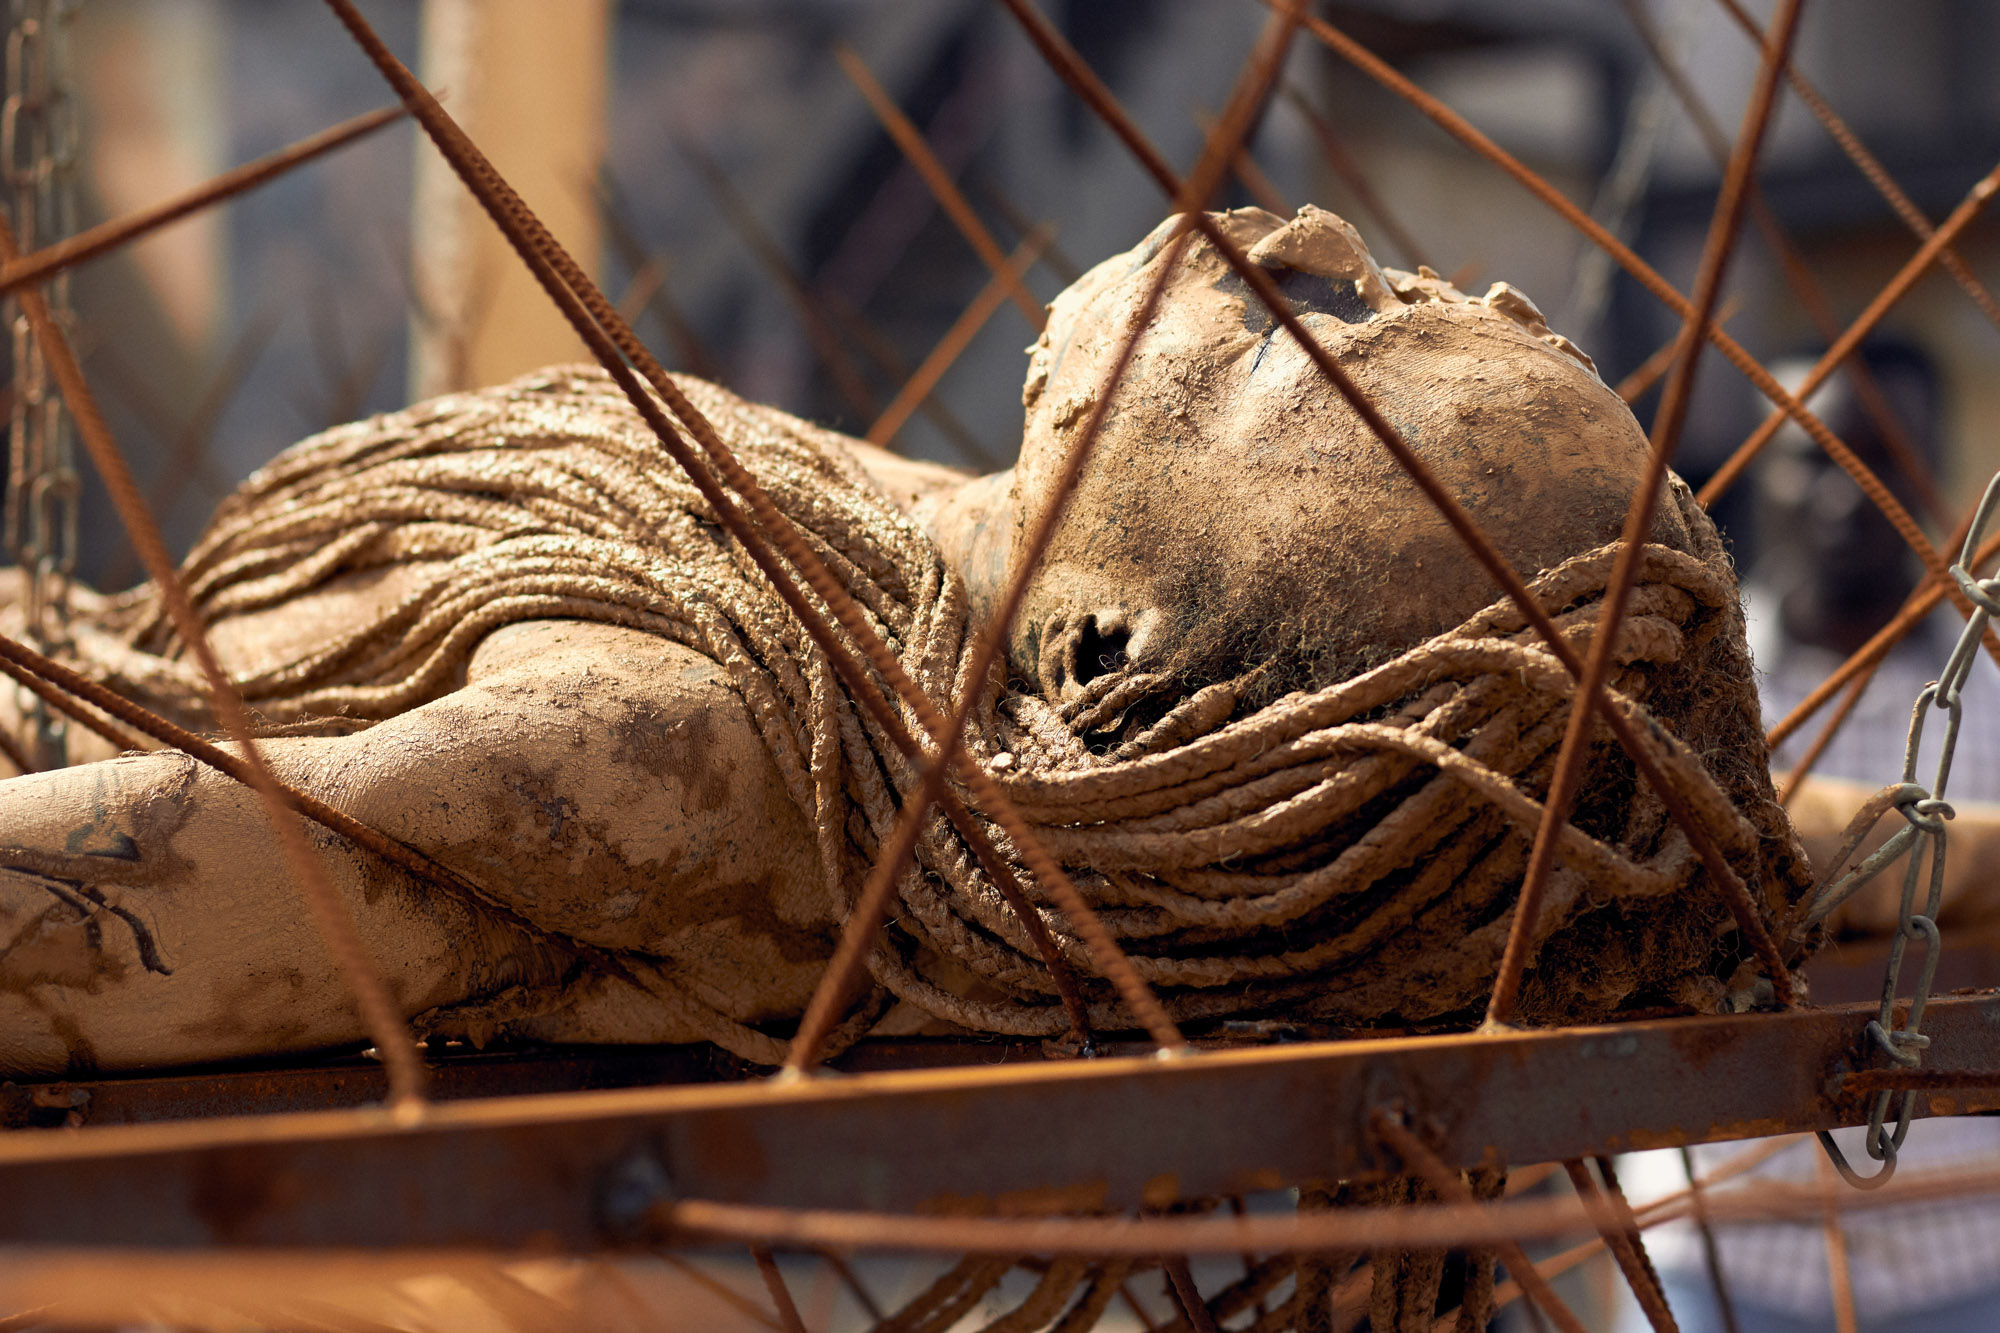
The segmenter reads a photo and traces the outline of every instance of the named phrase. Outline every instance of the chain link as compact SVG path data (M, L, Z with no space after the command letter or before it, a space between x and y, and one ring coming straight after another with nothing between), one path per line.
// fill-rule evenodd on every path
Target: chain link
M69 590L77 559L80 486L64 404L51 387L41 353L18 301L8 300L4 311L12 336L12 390L4 531L7 552L21 573L25 637L44 651L61 651L69 641ZM25 253L75 232L75 173L80 135L78 112L69 69L69 27L80 0L7 0L9 22L4 64L5 98L0 104L0 177L20 248ZM41 768L61 765L65 748L65 721L32 693L19 690L16 701L25 724L28 755ZM65 325L72 324L67 275L59 275L45 287L53 314Z
M1874 1047L1900 1068L1918 1068L1929 1041L1920 1028L1939 964L1942 938L1936 919L1943 895L1948 825L1954 810L1945 797L1964 710L1962 694L1989 622L2000 615L2000 578L1974 579L1967 568L2000 500L2000 475L1995 475L1984 494L1957 562L1948 573L1975 607L1937 680L1922 689L1913 707L1900 782L1876 797L1877 819L1894 808L1907 823L1855 869L1817 890L1804 920L1807 925L1823 920L1832 910L1900 860L1904 868L1896 935L1891 943L1879 1015L1866 1028ZM1819 1132L1821 1144L1844 1179L1861 1189L1877 1187L1890 1179L1913 1116L1917 1092L1883 1091L1872 1099L1864 1144L1869 1155L1884 1166L1867 1178L1854 1171L1829 1133ZM1927 788L1916 780L1919 756L1928 722L1939 712L1945 716L1933 783ZM1924 955L1904 1024L1896 1025L1897 1000L1908 947L1920 942ZM1833 865L1843 864L1873 827L1873 818L1850 828ZM1899 1097L1892 1130L1889 1126L1890 1106ZM1916 911L1921 887L1923 911Z

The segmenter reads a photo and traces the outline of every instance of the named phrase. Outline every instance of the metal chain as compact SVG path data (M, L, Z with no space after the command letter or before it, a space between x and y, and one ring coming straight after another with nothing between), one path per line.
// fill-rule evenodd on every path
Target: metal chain
M1974 608L1938 679L1922 689L1913 708L1900 783L1882 792L1881 815L1893 807L1907 823L1855 869L1816 892L1804 923L1809 925L1824 919L1832 910L1901 858L1904 871L1897 931L1890 948L1879 1015L1866 1029L1873 1042L1897 1067L1917 1069L1930 1040L1919 1031L1941 956L1942 938L1936 919L1943 893L1948 822L1954 815L1945 795L1963 715L1962 692L1990 620L2000 616L2000 578L1975 579L1966 570L2000 500L2000 475L1995 476L1984 493L1957 563L1948 571ZM1893 1130L1888 1128L1889 1107L1898 1094L1883 1090L1872 1100L1864 1147L1884 1168L1868 1178L1854 1171L1828 1132L1817 1135L1841 1176L1854 1186L1874 1189L1893 1175L1897 1153L1908 1134L1917 1092L1901 1092ZM1929 789L1916 781L1917 762L1927 722L1937 711L1946 715L1934 779ZM1904 1025L1898 1027L1894 1016L1906 952L1913 941L1924 945L1923 961ZM1868 830L1850 828L1835 865L1843 863ZM1927 849L1929 868L1922 912L1915 911Z
M65 648L69 639L69 589L77 558L80 485L64 403L49 382L41 350L17 301L8 300L4 311L12 333L12 389L4 534L7 550L23 577L24 636L45 651ZM76 231L75 172L80 137L77 105L70 79L69 28L80 0L8 0L9 23L4 67L5 99L0 105L0 178L20 247L25 253ZM17 694L30 757L40 768L64 763L65 720L35 695ZM66 326L72 322L66 273L46 285L51 309Z

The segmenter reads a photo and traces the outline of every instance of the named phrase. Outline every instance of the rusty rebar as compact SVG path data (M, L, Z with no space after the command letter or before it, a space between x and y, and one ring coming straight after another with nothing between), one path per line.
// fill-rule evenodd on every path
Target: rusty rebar
M407 111L398 105L366 113L323 131L275 153L238 167L158 204L96 226L0 264L0 295L8 294L137 239L182 218L254 188L405 117Z
M1602 1192L1582 1159L1570 1159L1563 1164L1576 1195L1593 1214L1595 1226L1613 1256L1620 1273L1655 1333L1677 1333L1678 1327L1656 1273L1644 1255L1639 1229L1621 1192L1615 1188L1615 1177L1607 1175ZM1601 1168L1605 1159L1598 1159Z
M1685 320L1676 361L1654 420L1647 474L1634 495L1558 755L1486 1015L1487 1027L1504 1026L1511 1020L1526 967L1534 951L1542 901L1562 831L1583 773L1603 689L1622 630L1626 605L1640 565L1691 398L1702 343L1699 332L1713 315L1749 198L1748 186L1776 100L1780 71L1787 58L1801 14L1801 0L1781 0L1713 215L1698 271L1692 311ZM1761 940L1749 940L1787 1005L1793 1000L1775 944L1766 932Z
M1857 168L1919 239L1929 239L1933 225L1879 161L1804 75L1794 66L1787 66L1786 76L1790 86ZM1963 258L1954 250L1948 249L1941 254L1939 262L1993 324L2000 329L2000 302L1980 281ZM1756 22L1736 0L1717 0L1753 41L1762 41Z
M920 758L924 751L869 674L870 666L914 714L934 745L945 751L958 742L937 707L915 684L864 613L752 476L577 265L424 86L388 49L350 0L327 0L330 9L401 98L596 358L806 630L855 698L904 754ZM1030 872L1071 924L1096 964L1157 1043L1178 1046L1180 1035L1124 952L992 777L978 764L961 758L959 774L981 806L1006 832ZM959 797L947 789L940 804L1011 905L1025 898L1006 863ZM796 569L852 642L843 641L794 579ZM660 409L665 402L693 439L693 448ZM1031 915L1023 923L1031 935L1042 927ZM753 524L735 497L756 516Z
M991 278L945 333L865 433L867 441L887 448L914 412L933 395L935 388L1007 298L1009 285L1003 275ZM1007 274L1017 278L1036 262L1053 229L1044 223L1021 242L1005 261Z
M806 1333L805 1326L788 1286L769 1248L759 1244L752 1244L749 1248L755 1264L777 1311L780 1326L787 1333Z
M48 705L114 745L121 753L147 749L143 740L107 718L84 708L75 701L75 696L51 684L16 662L11 652L12 647L19 646L25 654L33 651L0 634L0 671L34 693ZM17 763L26 772L36 771L30 766Z
M1613 392L1629 405L1635 402L1663 378L1674 362L1679 342L1679 329L1676 333L1648 356L1639 366L1613 386ZM1723 301L1716 314L1714 322L1724 327L1740 308L1741 299L1732 294Z
M1231 172L1258 206L1281 218L1292 215L1293 210L1277 186L1245 147L1240 147L1232 158ZM1205 135L1213 130L1216 117L1198 102L1191 110L1196 125Z
M1037 332L1045 323L1044 307L1025 286L1024 273L1015 269L920 131L849 45L839 41L834 47L835 58L948 217Z
M1691 1214L1701 1241L1705 1265L1723 1324L1723 1333L1740 1333L1738 1320L1724 1270L1716 1235L1705 1206L1704 1192L1709 1181L1697 1177L1693 1157L1687 1146L1680 1146L1678 1152L1688 1184L1687 1191L1691 1207Z
M1369 1119L1369 1131L1412 1172L1423 1179L1444 1202L1461 1206L1474 1202L1474 1195L1455 1170L1450 1169L1404 1122L1402 1115L1378 1108ZM1510 1238L1495 1240L1493 1247L1533 1303L1567 1333L1588 1333L1580 1322L1543 1279L1517 1242Z
M1192 1276L1187 1256L1176 1255L1163 1258L1162 1265L1176 1300L1194 1333L1221 1333Z
M284 788L270 769L254 737L249 713L223 671L127 462L111 436L64 333L37 287L23 284L15 293L51 374L60 389L78 433L175 628L193 656L210 693L217 719L240 751L243 776L257 796L277 840L281 856L297 880L312 919L386 1068L392 1107L415 1110L423 1104L424 1069L412 1034L363 944L351 914L295 818ZM19 258L11 224L0 217L0 264Z
M1976 219L2000 187L2000 164L1996 166L1974 185L1944 224L1932 234L1811 369L1795 395L1803 400L1859 348L1860 343L1930 268L1947 244ZM1773 411L1706 483L1696 498L1709 506L1735 482L1786 420L1788 414L1781 408ZM1926 558L1927 568L1943 568L1934 549ZM1921 556L1926 552L1915 542L1911 543Z
M1791 767L1777 795L1779 806L1788 807L1819 760L1853 713L1874 677L1881 663L1879 659L1853 680L1841 702L1798 762Z
M1583 662L1517 573L1476 522L1299 319L1267 271L1251 262L1220 227L1205 215L1194 218L1194 224L1344 398L1446 521L1571 676L1581 677ZM1600 713L1643 776L1655 790L1720 888L1741 930L1760 959L1776 959L1776 949L1748 891L1712 836L1659 766L1627 717L1600 698ZM1104 121L1172 198L1180 194L1180 180L1092 70L1028 0L1003 0L1039 51L1082 101ZM1778 996L1790 997L1790 975L1780 966L1772 977ZM1326 25L1308 13L1303 20L1309 30Z
M1813 690L1766 734L1766 748L1774 751L1816 714L1832 696L1863 672L1870 671L1944 599L1945 583L1932 574L1912 593L1895 617L1818 684ZM1974 556L1973 569L2000 555L2000 532L1986 539Z

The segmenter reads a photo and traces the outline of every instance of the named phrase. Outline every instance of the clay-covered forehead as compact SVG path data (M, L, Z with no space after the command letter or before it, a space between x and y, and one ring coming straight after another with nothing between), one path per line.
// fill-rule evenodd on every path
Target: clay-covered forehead
M1162 642L1196 633L1339 663L1401 650L1460 621L1495 595L1448 526L1305 352L1209 243L1196 236L1185 246L1155 318L1147 326L1021 620L1016 646L1032 658L1036 618L1089 609L1144 611ZM1530 301L1503 283L1474 300L1433 276L1381 269L1346 222L1310 207L1289 223L1252 209L1218 217L1232 237L1273 279L1303 323L1527 575L1616 537L1647 443L1624 405L1599 381L1587 359L1547 329ZM1016 513L1034 513L1083 429L1106 374L1168 258L1169 222L1133 252L1098 266L1056 302L1030 371Z

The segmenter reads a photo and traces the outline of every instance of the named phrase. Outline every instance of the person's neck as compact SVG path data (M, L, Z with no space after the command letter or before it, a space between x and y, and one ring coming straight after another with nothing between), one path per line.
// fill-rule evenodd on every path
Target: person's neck
M936 541L946 563L961 574L967 584L974 616L983 622L1004 590L1016 521L1013 492L1014 473L1011 469L984 476L920 501L912 514Z

